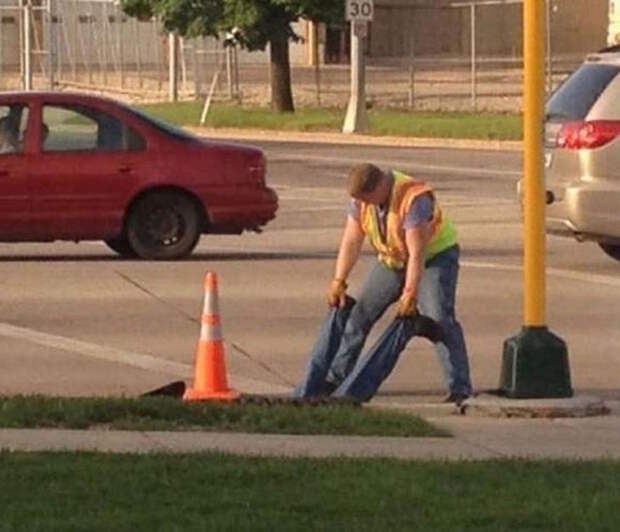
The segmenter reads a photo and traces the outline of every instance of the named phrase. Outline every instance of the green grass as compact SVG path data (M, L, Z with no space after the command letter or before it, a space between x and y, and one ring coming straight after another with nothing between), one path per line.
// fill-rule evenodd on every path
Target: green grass
M499 140L520 140L522 136L522 125L520 116L507 114L469 113L423 113L406 113L386 110L370 114L370 128L373 133L379 135L409 136L418 137Z
M522 139L522 124L521 115L481 113L469 113L413 112L377 109L369 112L370 128L369 135L390 135L410 137L511 140ZM301 108L292 114L276 114L265 108L216 104L211 107L206 125L215 128L243 128L286 131L314 131L337 132L341 131L345 110L330 108ZM203 104L193 102L147 104L141 107L146 112L176 125L198 127Z
M349 404L340 403L311 406L299 406L288 404L264 405L252 404L200 403L186 403L176 399L151 397L143 398L71 398L36 396L0 396L0 426L12 428L51 427L82 429L93 427L103 427L122 430L200 430L290 434L338 434L396 436L407 437L448 436L443 432L419 418L405 413L373 410Z
M541 462L509 461L450 463L429 463L379 459L323 459L245 458L214 454L184 455L124 455L69 453L31 454L0 452L0 507L2 511L0 531L149 531L340 531L486 531L491 532L552 531L589 532L617 530L618 502L620 495L620 461L575 462Z

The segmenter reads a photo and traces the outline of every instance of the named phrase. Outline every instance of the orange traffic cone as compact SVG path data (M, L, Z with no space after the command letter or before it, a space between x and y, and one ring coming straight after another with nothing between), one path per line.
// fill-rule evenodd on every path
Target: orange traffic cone
M201 332L196 354L194 387L186 390L183 399L187 401L216 400L236 400L240 394L228 387L224 354L224 350L219 311L217 284L216 274L208 271L205 278L205 293L204 308L201 323Z

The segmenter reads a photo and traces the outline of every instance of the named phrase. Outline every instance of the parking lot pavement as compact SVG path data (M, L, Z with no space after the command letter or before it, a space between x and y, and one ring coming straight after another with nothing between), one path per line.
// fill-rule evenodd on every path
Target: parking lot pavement
M333 264L345 199L340 180L349 162L362 156L358 147L328 149L323 145L302 147L270 145L271 179L283 201L277 218L262 235L206 237L191 260L173 264L120 260L99 243L2 246L3 312L1 323L0 389L5 393L37 393L67 395L137 395L177 378L191 379L202 297L201 282L206 268L221 274L221 299L231 385L245 393L282 393L301 377L306 357L324 313L322 290ZM426 458L487 458L501 456L618 457L620 432L619 415L567 420L474 418L450 415L436 402L441 393L440 373L430 346L417 339L409 345L376 401L396 401L396 393L422 394L432 392L423 416L454 433L453 439L409 439L302 437L193 433L187 434L115 433L111 431L0 431L0 448L81 448L88 445L110 451L221 449L232 452L368 454ZM466 332L475 388L495 386L500 373L502 342L520 328L522 291L521 224L511 182L518 167L515 154L440 150L393 150L365 147L362 154L430 173L459 227L464 250L459 291L459 314ZM613 399L619 396L616 348L620 339L617 326L617 266L595 249L595 245L550 239L548 279L549 326L567 341L574 389ZM352 278L352 285L360 285L363 267ZM364 267L373 259L363 256Z

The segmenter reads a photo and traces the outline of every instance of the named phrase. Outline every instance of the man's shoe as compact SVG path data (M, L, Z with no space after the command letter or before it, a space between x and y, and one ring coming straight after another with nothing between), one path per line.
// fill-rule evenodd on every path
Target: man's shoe
M465 393L451 392L443 399L442 403L455 403L459 407L464 401L470 397L470 395Z

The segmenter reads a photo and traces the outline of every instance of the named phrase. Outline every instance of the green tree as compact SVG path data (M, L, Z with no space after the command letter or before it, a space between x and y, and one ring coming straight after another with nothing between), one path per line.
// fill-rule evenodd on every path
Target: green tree
M166 30L177 33L184 37L209 36L217 36L236 28L239 45L251 51L265 49L268 44L270 49L270 61L271 105L274 110L280 112L294 112L294 107L292 95L289 54L289 41L297 41L301 38L293 31L291 24L302 18L319 22L343 20L344 0L121 0L123 12L143 20L155 16L161 20Z

